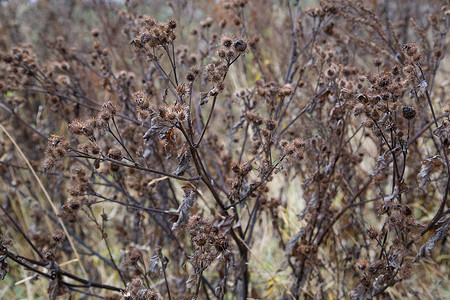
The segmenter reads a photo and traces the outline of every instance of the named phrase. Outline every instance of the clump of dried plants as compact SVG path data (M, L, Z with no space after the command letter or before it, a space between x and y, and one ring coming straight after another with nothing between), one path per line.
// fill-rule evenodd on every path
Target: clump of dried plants
M0 246L0 298L64 297L86 299L356 299L445 298L448 293L450 149L450 106L447 51L450 10L448 1L372 1L356 0L288 1L214 0L190 1L22 1L2 1L0 5Z

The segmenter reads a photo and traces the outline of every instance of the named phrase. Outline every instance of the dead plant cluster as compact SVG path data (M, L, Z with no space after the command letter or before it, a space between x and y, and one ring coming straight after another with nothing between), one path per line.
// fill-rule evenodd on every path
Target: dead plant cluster
M91 299L372 299L443 299L449 297L448 249L450 164L450 102L448 50L450 7L447 1L398 0L394 1L335 0L309 1L232 0L172 1L57 1L20 1L0 1L0 218L0 298L31 298L39 296Z

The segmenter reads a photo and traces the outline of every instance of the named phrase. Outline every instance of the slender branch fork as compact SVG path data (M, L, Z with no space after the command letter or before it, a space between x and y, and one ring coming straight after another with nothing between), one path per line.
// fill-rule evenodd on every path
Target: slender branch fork
M201 178L200 177L196 177L188 178L183 177L160 171L155 169L144 167L138 164L129 164L107 157L99 157L93 156L83 152L81 152L75 149L71 149L71 152L75 153L73 157L85 158L95 160L106 161L119 165L130 168L144 171L173 178L178 180L187 181L197 181Z
M82 284L75 284L67 282L68 281L58 279L58 282L69 287L77 287L88 288L92 287L97 288L114 291L120 292L124 292L124 289L117 287L94 282L81 278L70 273L64 271L58 268L56 269L51 269L52 272L50 274L42 271L33 265L38 265L42 267L47 267L48 263L33 260L20 256L8 251L6 247L3 247L0 251L1 254L4 255L15 262L30 270L31 271L51 280L55 280L60 276L64 276L81 283Z

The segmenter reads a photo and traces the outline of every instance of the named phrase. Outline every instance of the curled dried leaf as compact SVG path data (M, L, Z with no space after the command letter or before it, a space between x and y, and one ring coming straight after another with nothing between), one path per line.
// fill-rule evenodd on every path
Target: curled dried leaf
M318 197L317 193L314 193L314 194L305 207L297 216L298 221L300 221L304 219L308 214L309 213L317 206L318 202Z
M171 124L160 117L156 117L152 119L151 124L151 128L147 130L148 131L144 134L143 139L149 139L154 137L155 136L159 136L160 139L163 139L168 132L169 130L172 126Z
M155 256L150 257L148 261L149 265L149 269L148 273L152 279L157 278L160 276L161 272L161 268L158 255L153 255Z
M433 134L438 137L444 139L450 139L450 122L445 120L445 121L441 122L443 123L435 129L433 130Z
M61 284L59 280L57 278L55 279L50 281L48 289L49 299L54 300L56 300L58 296L61 296L67 293L68 293L69 289L65 285Z
M386 169L387 165L386 158L386 153L388 152L386 152L382 154L384 155L380 155L377 160L376 163L375 167L372 173L372 176L374 176L381 173Z
M298 233L293 236L291 236L288 243L286 247L286 256L289 257L292 255L292 252L297 245L299 239L304 238L305 236L305 230L303 227Z
M234 221L235 220L235 216L233 215L229 215L227 216L221 216L219 220L216 220L214 226L217 227L222 235L227 235L231 229Z
M432 250L440 240L441 240L447 235L450 228L450 218L447 218L446 220L442 222L440 228L433 232L427 242L423 245L421 247L413 262L419 261L422 258L430 256Z
M189 151L183 151L179 158L180 159L177 170L173 173L177 176L183 176L186 170L187 170L191 167L190 160L191 156L191 152Z
M444 162L441 156L439 155L434 156L434 157L426 159L427 160L422 161L422 165L421 170L417 176L419 183L419 188L423 190L425 192L427 192L427 185L429 181L430 183L430 177L433 172L437 171Z
M194 189L192 187L188 186L183 186L184 195L183 196L183 200L181 204L178 209L178 213L179 213L178 219L174 225L172 226L172 230L175 231L179 229L184 226L188 222L191 209L192 209L195 203L195 197L196 193Z
M6 256L2 256L1 258L0 256L0 280L3 280L9 271L9 266L7 262L6 261Z
M191 274L186 282L186 287L188 290L192 288L192 287L196 285L197 279L197 275L195 274Z
M424 79L418 86L419 91L418 92L418 96L420 97L422 95L426 94L427 89L428 85L428 84Z

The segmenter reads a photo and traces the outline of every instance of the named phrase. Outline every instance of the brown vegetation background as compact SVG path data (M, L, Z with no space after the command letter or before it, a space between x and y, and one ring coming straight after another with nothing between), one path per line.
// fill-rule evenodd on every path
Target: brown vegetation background
M450 13L449 1L430 0L364 1L229 0L163 1L0 0L0 298L5 299L324 299L448 299L450 295L449 273L450 96L448 52Z

